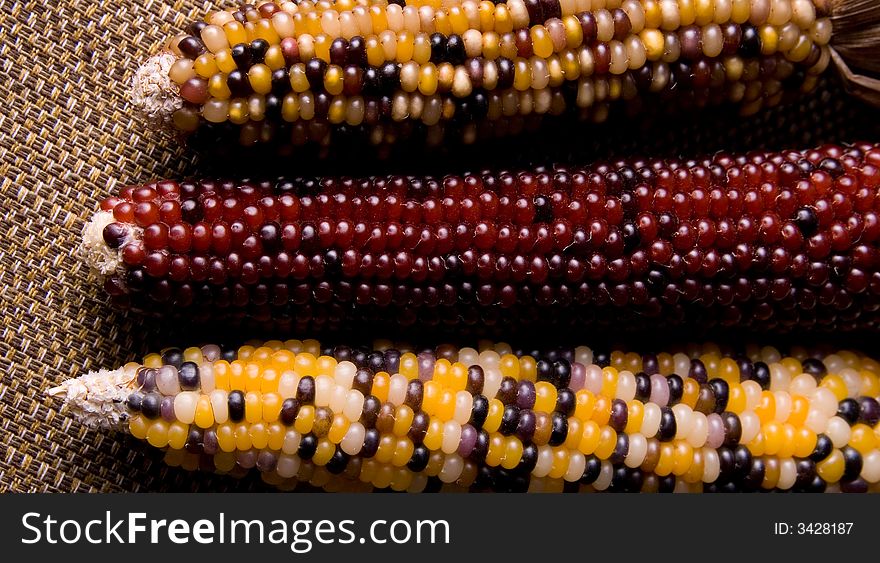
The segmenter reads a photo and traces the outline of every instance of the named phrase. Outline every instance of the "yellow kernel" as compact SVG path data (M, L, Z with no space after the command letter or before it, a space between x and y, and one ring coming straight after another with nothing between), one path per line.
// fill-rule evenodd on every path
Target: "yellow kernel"
M687 473L694 459L694 452L692 446L685 441L678 441L674 447L673 458L673 467L672 472L678 476L682 476Z
M767 455L775 455L782 447L785 438L783 425L774 420L767 423L763 426L762 431L764 442L764 453Z
M678 0L680 23L681 26L687 26L693 24L696 18L696 12L694 4L694 0Z
M318 374L316 369L317 365L316 358L312 353L304 352L297 355L295 359L295 370L303 377L307 376L316 377Z
M374 33L378 34L383 31L388 29L388 22L385 10L382 6L374 5L369 8L369 13Z
M316 368L319 374L334 377L337 363L336 359L331 356L321 355L316 360Z
M776 456L782 459L792 457L796 448L796 430L794 426L788 423L781 424L782 427L782 442Z
M244 362L249 360L253 355L256 349L256 347L249 344L240 347L237 356L237 360L240 360Z
M444 388L448 387L451 368L451 363L443 357L435 362L433 375L432 379L437 382L440 386Z
M196 408L194 422L199 428L206 429L214 425L214 416L212 404L208 395L201 395L198 400Z
M318 442L315 453L312 458L312 463L318 466L323 466L328 463L335 453L335 448L334 444L325 438L321 438Z
M453 33L451 24L449 20L448 12L441 10L435 12L435 21L434 19L435 28L437 32L447 36Z
M449 381L449 388L454 391L460 391L465 389L467 385L468 368L460 362L455 362L452 366Z
M852 427L849 445L864 455L869 453L879 446L878 445L873 429L865 424L859 423Z
M603 426L600 432L599 442L595 450L595 455L600 459L608 459L614 451L617 443L617 434L615 430L608 426Z
M694 408L699 397L700 386L698 382L691 378L687 378L684 382L681 403L686 405L693 409Z
M495 32L490 32L483 33L482 40L482 46L481 48L483 57L488 61L497 59L500 55L501 43L501 37Z
M523 445L521 441L514 436L509 436L505 439L504 456L501 462L501 466L506 469L513 469L517 467L522 459L523 451Z
M442 389L438 383L434 381L426 381L423 386L423 394L422 409L430 416L436 415L439 406L442 393Z
M835 374L826 375L819 386L828 389L833 393L839 402L847 398L848 390L844 381L841 377Z
M232 57L230 49L224 49L214 55L214 61L219 71L228 74L237 68L237 64Z
M576 449L581 439L583 422L579 419L573 416L568 418L568 433L565 441L563 445L570 450Z
M384 372L379 372L374 375L372 390L372 394L378 398L379 400L383 402L388 400L388 394L390 386L390 377L388 373Z
M843 475L845 468L845 458L839 449L833 449L830 455L824 460L817 464L816 469L819 476L828 483L835 483L839 481Z
M545 381L535 382L535 389L536 397L535 404L533 408L534 412L541 412L552 413L555 409L556 404L558 397L558 393L555 386Z
M438 73L437 68L434 64L430 62L421 66L419 72L419 77L418 86L419 92L426 96L430 96L437 92L438 85Z
M627 423L624 430L627 434L633 434L638 432L641 428L644 416L644 406L642 402L634 399L627 404Z
M330 52L331 38L324 34L320 34L315 37L314 46L316 57L327 63L330 63Z
M527 60L521 58L517 58L514 64L514 88L519 91L524 91L529 89L532 81L531 68Z
M385 62L385 53L381 43L376 36L372 36L367 39L365 44L366 48L368 65L372 66L378 66Z
M610 366L602 369L603 375L603 379L600 394L605 397L615 398L618 379L618 370Z
M555 447L553 450L553 462L548 477L552 479L559 479L564 476L568 469L570 458L570 453L565 447Z
M416 379L418 378L418 361L416 355L410 352L408 352L401 355L399 369L401 374L409 380Z
M218 389L228 391L229 389L229 368L230 366L228 362L224 360L219 360L213 363L214 376L215 380L215 388Z
M286 67L286 63L280 46L276 45L271 45L264 56L264 63L273 71Z
M216 74L210 78L208 82L208 86L209 94L213 97L222 100L228 99L231 95L231 93L227 85L226 79L226 75L222 74Z
M547 59L553 52L553 43L546 28L542 25L536 25L531 28L530 33L534 53L536 56Z
M345 120L346 112L346 103L344 98L334 98L331 102L328 112L327 118L330 123L337 124L341 123Z
M664 477L672 473L675 465L675 446L671 443L667 442L660 445L660 455L657 464L654 469L654 473L659 476Z
M340 414L336 414L334 417L327 435L328 439L334 444L339 444L342 440L348 430L350 423L344 415Z
M307 92L310 86L305 73L305 67L303 63L298 63L291 66L289 72L289 78L292 90L297 93Z
M248 37L243 25L236 21L226 23L223 27L229 45L234 46L240 43L248 43Z
M596 398L590 390L582 389L575 394L576 402L574 416L583 421L591 420L596 403Z
M216 431L218 444L219 449L224 452L231 452L235 451L235 437L234 426L230 423L225 423L218 426Z
M467 31L468 27L467 17L462 9L458 6L454 6L449 9L448 15L451 28L453 33L460 35Z
M810 403L809 400L801 396L792 396L792 407L788 418L788 422L796 427L802 426L805 422L809 412Z
M284 425L279 422L274 422L268 425L268 441L267 448L278 451L282 450L285 436L287 430Z
M578 444L578 450L585 455L589 455L594 453L599 444L601 437L600 427L593 420L586 420L582 426L582 430L580 440Z
M503 436L496 432L491 435L489 441L489 445L485 461L486 464L491 467L496 467L502 463L506 449L506 442Z
M815 448L817 441L817 435L809 429L805 427L801 427L796 430L795 435L795 443L793 456L804 458L810 455Z
M326 91L333 96L341 94L343 89L343 77L342 68L337 65L329 65L324 76L324 86Z
M399 437L407 436L414 418L414 411L407 405L401 405L396 410L394 420L393 433Z
M271 19L261 19L256 22L255 37L257 39L264 39L271 45L278 44L280 41L280 37L277 32L276 32Z
M392 456L391 463L397 467L403 467L409 462L412 457L414 449L414 445L411 440L405 437L400 437L396 441Z
M252 447L259 449L263 449L267 446L269 437L268 429L264 423L260 422L249 426L248 433L251 440Z
M745 411L746 405L746 395L741 385L737 382L729 385L729 396L726 410L734 413L738 415Z
M524 380L535 382L537 379L537 363L535 359L529 355L525 355L520 358L520 378Z
M566 46L571 49L580 46L583 41L583 29L576 17L572 16L567 16L562 19L566 35Z
M594 405L592 420L601 426L606 425L610 419L612 403L612 399L603 395L601 395L596 397L595 407Z
M772 392L766 390L762 391L759 403L755 408L755 413L763 424L764 423L771 421L775 418L776 409L775 404L775 398Z
M147 431L146 438L148 443L154 447L161 448L168 446L168 438L169 424L162 420L156 420L151 423Z
M146 439L150 424L147 418L141 415L135 415L129 419L129 432L134 437L141 440Z
M864 396L868 396L875 397L880 396L880 379L875 372L867 370L861 370L861 376L862 380L861 387L861 394Z
M418 33L413 40L413 50L411 58L415 62L421 65L428 63L431 55L431 50L429 36L424 33Z
M157 368L162 367L163 363L162 362L161 355L157 354L149 354L143 358L143 365L148 368Z
M299 119L299 97L293 93L286 94L282 103L282 118L288 122L293 122Z
M282 404L282 400L280 394L273 392L262 394L262 420L268 423L277 421L280 415Z
M259 94L268 94L272 89L271 77L272 72L266 64L255 64L248 71L248 78L253 91Z
M510 377L518 380L520 376L520 363L518 358L512 354L504 354L500 359L499 366L502 376L506 377Z
M652 28L654 29L659 28L662 22L662 14L658 0L643 0L643 5L645 13L645 28Z
M402 63L408 62L412 59L414 52L414 37L412 33L408 31L402 31L398 36L397 40L396 61Z
M248 362L244 368L244 372L246 381L245 386L245 391L257 392L261 391L262 385L262 366L256 362Z
M454 414L455 404L455 392L449 389L445 389L441 394L439 403L437 409L437 415L441 420L446 421L451 420Z
M495 6L495 31L500 34L509 33L513 30L513 20L510 14L509 10L505 4L499 4Z
M204 78L209 78L219 71L213 55L209 53L206 53L201 55L195 60L194 67L197 74ZM201 353L199 350L199 356L198 360L186 360L189 361L201 361Z
M300 408L294 423L294 429L301 434L305 434L311 432L315 419L315 408L311 405L304 405Z
M759 30L759 35L761 43L761 50L763 55L773 55L777 50L779 39L779 35L776 29L772 26L768 25L764 25Z
M504 405L500 400L493 398L489 402L488 414L483 426L484 430L490 433L495 432L499 429L501 423L504 410Z
M436 451L440 449L442 443L443 433L443 423L439 418L431 416L427 431L423 440L423 445L431 451Z

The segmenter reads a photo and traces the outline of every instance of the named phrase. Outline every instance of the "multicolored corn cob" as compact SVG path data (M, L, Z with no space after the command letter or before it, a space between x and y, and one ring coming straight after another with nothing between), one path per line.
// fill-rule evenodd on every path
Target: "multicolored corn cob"
M739 156L721 155L698 161L618 161L587 167L488 172L442 177L304 178L266 182L168 181L129 187L105 201L83 231L87 262L104 276L104 287L115 305L153 315L224 321L252 320L283 329L339 328L357 319L387 326L435 324L521 326L547 322L656 328L675 325L748 327L755 329L813 328L831 330L876 329L880 318L880 199L880 145L859 145Z
M273 141L288 145L329 144L339 137L381 146L416 136L435 146L445 140L471 141L508 132L507 121L531 115L574 115L600 122L606 118L609 103L647 97L667 100L667 108L687 109L731 103L744 115L779 104L785 93L809 92L829 63L832 32L828 3L811 0L548 0L391 2L359 0L300 2L274 0L211 13L168 41L166 50L150 58L134 75L131 101L154 123L166 125L204 145L231 142L250 145Z
M593 350L586 346L529 351L483 341L480 350L443 345L424 350L378 342L373 348L323 347L315 340L268 341L226 350L214 345L184 349L167 349L113 371L98 371L67 381L48 393L63 397L71 411L89 425L122 430L165 450L169 464L240 475L255 467L267 482L287 488L304 481L329 490L368 490L373 487L418 492L441 485L449 490L691 492L778 490L876 492L880 481L880 363L850 351L827 353L799 348L786 357L773 347L724 352L712 343L656 354Z

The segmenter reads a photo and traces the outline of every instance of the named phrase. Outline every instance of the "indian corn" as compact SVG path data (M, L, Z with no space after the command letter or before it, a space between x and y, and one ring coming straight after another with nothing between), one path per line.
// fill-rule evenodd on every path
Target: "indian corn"
M373 487L415 492L434 490L700 492L732 491L875 492L880 481L880 363L856 352L793 348L787 355L770 346L725 351L710 343L657 354L573 347L532 350L482 342L479 349L446 345L424 349L381 343L371 347L323 347L315 340L255 343L234 350L211 346L164 350L112 371L100 370L66 382L49 392L65 399L70 411L90 425L121 430L166 451L166 460L173 465L240 475L255 467L267 482L288 488L302 481L331 490L368 490Z
M437 325L527 327L542 323L638 328L736 326L762 330L804 328L830 330L877 329L880 306L880 218L877 195L880 178L880 145L859 144L779 153L723 154L696 161L633 160L525 171L493 171L441 177L419 176L296 178L274 181L166 181L127 187L105 201L83 231L86 259L103 277L104 287L115 305L155 315L201 320L253 321L287 330L336 329L358 320L373 326Z
M609 102L661 98L668 108L686 109L730 103L745 115L779 104L786 92L809 92L829 63L832 30L826 1L800 0L548 0L392 2L359 0L300 2L274 0L210 13L168 41L165 50L150 58L134 75L131 100L152 122L173 128L199 145L278 142L283 145L328 144L339 138L380 146L415 137L436 145L447 139L469 142L509 130L503 122L525 116L570 114L596 121L605 120Z

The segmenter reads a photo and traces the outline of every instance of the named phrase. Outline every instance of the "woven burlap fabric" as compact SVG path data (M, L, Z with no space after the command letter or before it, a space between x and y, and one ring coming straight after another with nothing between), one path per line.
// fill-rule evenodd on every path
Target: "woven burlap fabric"
M0 491L79 491L220 490L250 486L235 481L198 478L165 467L160 458L125 437L87 430L56 411L57 403L45 397L44 392L62 380L89 369L120 364L143 352L144 329L137 318L128 318L109 309L74 254L84 219L95 208L95 202L123 184L178 176L192 169L192 158L179 152L169 140L144 131L125 103L123 86L134 63L198 14L213 8L210 3L183 1L98 2L77 0L46 4L38 1L4 2L0 15L0 70L3 106L0 116L0 168L3 220L0 247L0 297L2 320L0 364Z
M75 254L84 219L94 210L97 201L125 184L193 174L200 168L192 155L178 149L168 137L145 132L141 122L133 117L124 99L124 85L135 64L188 22L214 6L207 2L156 0L99 3L86 0L46 3L34 1L5 3L0 13L0 77L3 85L0 118L0 195L3 220L0 226L0 446L0 491L217 491L266 489L257 478L238 480L168 468L161 462L161 454L125 436L88 430L57 411L58 404L45 396L46 389L87 370L121 365L161 345L193 342L186 326L148 322L112 310ZM796 140L800 144L831 140L856 140L848 137L866 123L852 106L826 93L810 103L802 135L796 137L763 118L719 138L756 143L748 134L765 130L776 142ZM709 150L705 137L713 135L711 127L699 137L684 135L676 142ZM659 137L667 151L675 147Z

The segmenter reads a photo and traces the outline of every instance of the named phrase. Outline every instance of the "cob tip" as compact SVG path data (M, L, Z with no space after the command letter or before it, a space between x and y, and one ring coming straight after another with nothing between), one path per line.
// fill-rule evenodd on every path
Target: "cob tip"
M150 126L154 128L159 128L171 122L172 114L182 106L182 100L178 94L178 88L169 77L169 70L177 59L172 53L165 51L148 58L137 70L131 80L131 87L128 93L130 102L145 118Z
M125 402L130 392L129 387L134 377L121 368L114 370L101 370L63 381L60 385L47 390L46 394L50 397L62 399L67 412L86 426L106 430L124 430L128 416Z
M91 271L100 276L106 276L116 271L122 264L121 251L122 245L117 249L112 249L103 238L103 232L106 226L115 222L113 212L101 210L95 213L92 217L84 226L82 232L82 238L79 249L80 254L88 265Z

